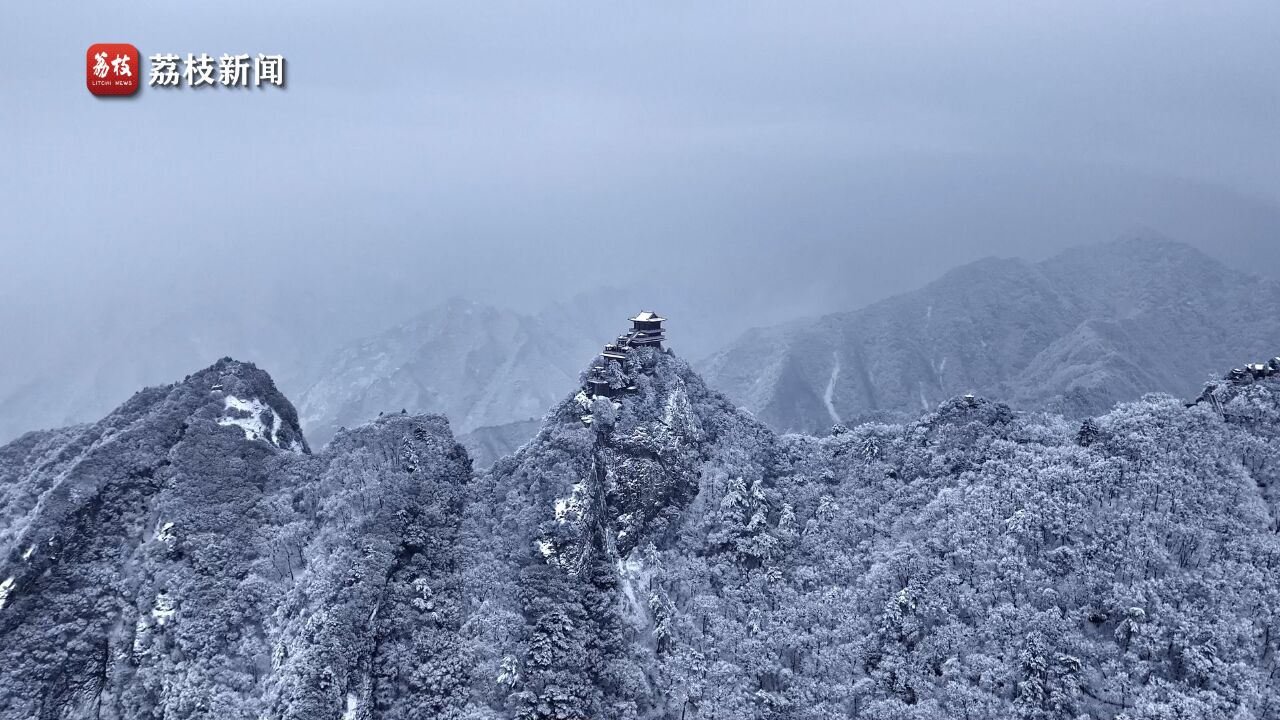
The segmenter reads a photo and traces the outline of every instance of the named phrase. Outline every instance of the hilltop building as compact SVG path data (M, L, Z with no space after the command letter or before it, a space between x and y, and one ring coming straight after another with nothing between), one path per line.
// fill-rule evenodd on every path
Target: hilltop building
M664 331L661 324L666 320L651 311L644 311L631 319L633 327L630 333L626 336L628 340L627 344L633 346L653 346L660 350L664 337Z
M644 311L630 319L632 326L630 331L618 336L616 342L605 345L600 357L600 362L593 366L588 376L583 389L588 397L612 397L620 391L634 389L631 385L620 389L611 387L607 378L608 362L615 361L625 366L628 355L636 349L647 347L661 350L665 335L662 323L667 320L651 311Z

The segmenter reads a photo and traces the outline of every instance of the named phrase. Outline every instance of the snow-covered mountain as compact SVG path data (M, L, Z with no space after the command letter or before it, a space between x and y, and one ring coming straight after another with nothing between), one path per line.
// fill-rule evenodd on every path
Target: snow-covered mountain
M143 390L97 424L26 434L0 452L0 718L339 718L347 698L368 697L372 685L392 676L405 684L424 682L415 658L445 652L456 631L441 608L458 602L455 530L470 463L441 418L392 416L334 439L331 453L312 455L302 437L294 410L265 373L247 364L225 359L177 384ZM436 682L435 705L420 698L380 699L382 711L430 717L445 689ZM365 667L358 687L347 676L352 665Z
M341 427L352 427L388 412L439 413L446 415L469 447L480 452L486 464L497 458L490 452L501 447L511 451L532 434L532 423L576 384L583 361L599 351L602 338L611 338L635 312L652 307L680 317L671 334L675 345L709 352L707 337L726 338L742 326L739 319L722 322L705 310L707 300L680 288L632 287L589 290L544 307L521 312L455 298L390 329L344 345L317 368L299 398L299 411L309 439L321 446Z
M1280 584L1272 566L1280 553L1280 374L1213 383L1197 403L1152 396L1082 423L1014 410L981 397L952 398L904 425L868 424L824 438L777 434L710 388L678 356L639 348L613 371L613 398L567 392L520 451L478 474L442 417L392 414L337 436L319 454L309 451L291 405L262 370L228 359L172 385L143 390L97 424L28 434L0 449L0 719L61 718L337 720L591 718L610 720L886 718L1266 718L1280 706L1272 659L1280 652Z
M1223 367L1242 357L1259 357L1280 344L1280 283L1238 273L1187 246L1171 242L1132 240L1076 249L1037 264L1015 259L987 259L959 268L922 289L854 311L750 331L702 364L709 384L725 392L775 429L820 432L837 424L927 410L951 395L973 392L1003 399L1020 408L1044 408L1074 416L1100 413L1116 403L1154 390L1190 396Z
M611 398L570 397L552 410L535 439L476 479L467 507L468 567L463 581L478 600L464 626L472 629L474 702L498 717L669 718L1064 718L1265 717L1280 705L1280 689L1267 660L1279 641L1269 629L1280 589L1267 565L1280 547L1276 534L1280 379L1215 384L1200 404L1153 396L1082 424L1052 416L1024 415L982 397L954 397L904 425L869 424L825 438L778 435L713 391L678 357L649 350L633 352L620 369L634 389Z

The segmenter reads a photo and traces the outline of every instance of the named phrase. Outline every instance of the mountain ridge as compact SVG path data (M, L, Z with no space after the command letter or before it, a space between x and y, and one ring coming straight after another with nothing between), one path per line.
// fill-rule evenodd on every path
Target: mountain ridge
M1005 399L1019 406L1081 416L1100 413L1118 401L1159 390L1188 395L1234 357L1255 355L1280 342L1280 284L1233 272L1190 247L1166 241L1130 240L1070 251L1041 262L989 258L955 269L923 288L855 310L750 332L701 364L709 380L777 429L819 432L832 425L927 409L944 397L971 391ZM1079 367L1074 375L1059 370Z
M1279 556L1280 375L1263 367L1212 382L1197 402L1152 395L1080 424L975 396L952 396L905 425L865 424L824 437L777 434L705 383L688 363L668 351L638 347L609 369L613 397L567 394L548 411L536 436L515 453L478 472L442 416L391 414L339 434L318 454L296 437L296 416L264 371L227 359L179 383L143 390L98 424L26 434L0 454L0 720L52 717L360 719L586 717L620 720L715 717L814 720L838 715L938 720L960 708L974 718L1062 718L1266 717L1280 697L1263 659L1280 650L1256 616L1259 597L1280 597L1267 560Z

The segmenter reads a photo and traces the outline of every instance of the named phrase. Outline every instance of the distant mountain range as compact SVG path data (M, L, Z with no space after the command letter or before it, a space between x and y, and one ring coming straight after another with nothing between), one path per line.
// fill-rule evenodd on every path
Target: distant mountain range
M512 455L536 434L541 425L541 420L526 420L497 425L480 427L458 436L458 442L465 447L478 468L488 467L504 456Z
M1194 395L1207 377L1241 358L1258 357L1280 343L1280 294L1276 283L1241 274L1182 244L1135 240L1081 248L1040 263L990 258L959 268L922 289L863 308L744 332L745 324L790 318L804 306L759 305L752 297L717 297L655 279L650 285L594 289L548 306L513 311L455 298L400 324L353 341L348 321L327 352L324 330L290 323L287 307L267 308L258 318L200 317L177 313L164 324L139 333L104 324L78 341L85 351L44 363L41 374L0 383L0 442L30 429L72 424L97 418L137 387L161 382L228 352L259 358L297 400L303 431L318 448L338 431L398 411L443 413L481 465L519 447L547 407L576 385L580 368L634 311L649 307L670 316L670 345L686 357L697 357L708 381L776 430L816 432L866 419L902 420L957 393L976 392L1028 409L1049 409L1076 416L1096 413L1152 390Z
M27 431L96 421L141 387L164 383L228 354L252 357L271 371L280 386L296 394L306 379L314 374L315 358L347 336L334 322L319 328L299 320L289 305L265 303L261 311L254 315L220 314L190 308L176 309L155 322L141 322L121 314L103 313L49 344L61 350L55 353L46 348L42 357L0 372L0 442L8 441Z
M304 429L315 444L323 445L343 426L355 427L384 412L428 410L446 415L459 432L537 418L577 383L582 357L591 355L593 340L547 323L545 319L455 298L394 328L338 349L316 373L317 379L302 392L298 403Z
M958 268L924 288L858 310L749 331L702 364L708 383L729 395L777 431L821 432L837 424L927 411L949 396L971 392L1007 401L1017 408L1050 410L1071 416L1099 414L1118 402L1156 391L1192 396L1223 367L1244 358L1263 359L1280 344L1280 283L1236 272L1186 245L1162 241L1131 240L1075 249L1037 264L1016 259L986 259Z

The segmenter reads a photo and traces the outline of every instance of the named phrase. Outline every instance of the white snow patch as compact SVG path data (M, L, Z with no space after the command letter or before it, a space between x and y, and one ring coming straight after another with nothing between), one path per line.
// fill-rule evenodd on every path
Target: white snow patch
M585 507L585 485L581 482L573 484L570 496L566 498L557 498L554 503L555 519L561 524L571 519L579 519L583 516Z
M25 561L29 560L33 554L35 550L35 545L31 545L21 554L21 559Z
M515 656L509 654L504 656L501 662L496 680L500 684L512 688L519 681L518 662Z
M652 571L645 567L641 561L632 556L624 560L620 558L617 562L617 570L623 595L623 602L624 608L630 615L633 624L638 627L644 627L649 624L648 605L645 599L646 590L651 581Z
M15 584L15 577L10 577L0 584L0 609L3 609L7 601L8 596L10 595Z
M270 406L258 399L242 400L234 396L228 395L224 401L226 410L234 410L247 413L249 417L238 417L226 416L219 421L219 425L240 427L249 441L267 440L278 446L278 433L281 427L281 420L279 416ZM263 412L270 414L271 427L269 432L262 420Z
M580 391L575 395L574 400L579 404L582 409L590 411L592 403L591 400L584 391Z
M669 427L671 427L678 414L682 419L686 417L689 411L689 402L682 383L681 385L667 397L664 409L664 415L663 424Z
M171 618L175 615L176 611L173 601L166 593L162 592L156 597L153 609L151 613L157 624L163 626Z
M552 545L549 541L543 540L538 540L537 545L540 552L544 557L550 557L555 553Z
M841 367L838 352L833 351L833 368L824 392L824 403L833 422L839 425L842 421L833 404L833 396L836 382L838 378Z
M171 545L177 540L176 536L173 530L176 525L172 522L165 522L158 530L156 534L156 539L164 543Z
M355 720L358 708L358 697L353 692L349 692L346 696L345 710L343 716L343 720Z
M140 654L144 649L149 627L144 616L140 616L137 620L135 624L134 638L132 647L134 654Z

